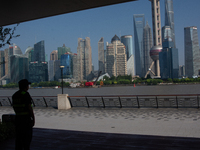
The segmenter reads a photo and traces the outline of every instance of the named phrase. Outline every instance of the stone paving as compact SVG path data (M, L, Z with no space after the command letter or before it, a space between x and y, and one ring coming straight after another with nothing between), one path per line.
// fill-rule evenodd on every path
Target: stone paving
M161 108L157 109L153 108L144 108L140 109L136 108L74 108L67 110L58 110L54 108L36 107L34 109L36 120L35 128L56 129L78 131L98 132L109 133L131 134L148 135L166 136L185 137L191 137L200 138L200 110L192 108L178 108L180 109L172 108ZM14 113L12 107L0 107L0 115Z

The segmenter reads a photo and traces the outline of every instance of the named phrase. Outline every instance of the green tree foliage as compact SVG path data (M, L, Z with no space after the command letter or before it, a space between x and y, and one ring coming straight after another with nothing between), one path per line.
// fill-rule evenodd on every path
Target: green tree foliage
M18 87L18 84L16 83L10 83L2 86L4 87L2 88L13 88Z

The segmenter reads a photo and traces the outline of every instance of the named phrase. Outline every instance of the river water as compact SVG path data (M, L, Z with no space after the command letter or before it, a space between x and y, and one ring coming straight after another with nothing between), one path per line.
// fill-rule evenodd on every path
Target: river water
M164 95L183 94L200 94L200 84L189 84L185 85L167 85L147 86L137 86L136 84L136 87L132 86L125 86L111 87L91 88L64 88L64 94L69 94L69 96L87 96L116 95ZM49 88L41 88L39 89L29 89L29 93L33 96L57 96L57 94L61 94L62 90L61 88L57 89ZM0 96L12 96L17 89L0 89Z

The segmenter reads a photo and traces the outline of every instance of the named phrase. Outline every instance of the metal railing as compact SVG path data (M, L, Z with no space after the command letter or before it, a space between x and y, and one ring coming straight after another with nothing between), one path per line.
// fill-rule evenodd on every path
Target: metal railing
M185 95L184 94L180 95L115 95L93 96L68 96L69 102L70 100L71 107L100 107L104 108L109 107L126 108L199 108L200 102L200 97L199 99L200 94L189 94ZM33 100L33 106L36 107L40 106L41 107L57 107L57 96L32 96ZM7 96L0 96L0 106L12 106L11 97Z

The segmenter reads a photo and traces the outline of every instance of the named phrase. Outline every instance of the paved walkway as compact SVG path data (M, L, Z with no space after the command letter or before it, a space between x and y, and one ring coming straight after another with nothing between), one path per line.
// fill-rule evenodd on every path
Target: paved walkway
M116 108L73 108L69 110L59 110L52 108L34 108L36 119L36 123L34 131L34 135L32 145L32 149L50 149L50 147L58 149L97 149L99 146L99 149L134 149L132 148L142 149L200 149L199 141L200 141L200 109L186 109L166 108L158 109L146 108L140 109L134 108L122 108L124 109ZM13 113L12 107L0 107L0 117L3 114ZM9 140L7 144L5 142L2 148L10 149L14 148L14 140Z

